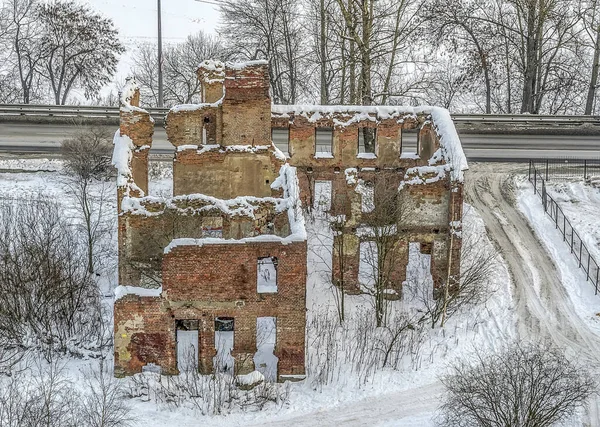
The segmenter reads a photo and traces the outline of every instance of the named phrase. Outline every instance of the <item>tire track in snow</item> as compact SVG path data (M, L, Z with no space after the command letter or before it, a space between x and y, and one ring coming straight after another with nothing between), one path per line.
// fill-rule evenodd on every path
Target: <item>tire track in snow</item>
M527 220L516 207L514 187L515 173L523 173L522 166L494 164L473 164L466 179L466 193L468 201L475 206L484 219L489 236L496 244L507 263L513 284L513 289L518 319L518 337L522 340L539 341L550 340L558 346L565 349L568 356L593 368L600 365L600 337L590 330L576 312L567 292L561 281L560 273L542 243L531 229ZM588 404L587 413L588 422L592 425L600 425L600 403L598 397L594 397Z

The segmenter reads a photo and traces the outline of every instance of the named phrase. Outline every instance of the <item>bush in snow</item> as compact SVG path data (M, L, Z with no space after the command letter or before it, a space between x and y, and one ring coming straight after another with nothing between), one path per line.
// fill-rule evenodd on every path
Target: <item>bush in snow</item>
M85 250L79 243L58 205L46 200L32 200L18 201L5 200L0 205L0 298L2 305L0 312L0 366L15 363L28 349L40 348L49 360L54 351L64 352L83 348L99 348L105 336L98 290L92 277L81 260L85 258Z
M574 413L596 389L596 384L588 372L570 362L561 351L548 345L542 346L530 344L528 345L514 345L498 354L490 354L476 353L474 358L457 362L451 366L451 373L441 379L447 390L446 400L441 408L440 424L448 426L531 426L540 427L553 425L565 419Z
M101 427L126 427L132 424L128 414L130 410L123 398L121 387L108 371L104 370L102 362L84 373L84 390L76 388L73 379L66 375L64 367L58 359L48 363L38 358L30 365L20 366L10 377L0 378L0 427L73 427L78 426Z

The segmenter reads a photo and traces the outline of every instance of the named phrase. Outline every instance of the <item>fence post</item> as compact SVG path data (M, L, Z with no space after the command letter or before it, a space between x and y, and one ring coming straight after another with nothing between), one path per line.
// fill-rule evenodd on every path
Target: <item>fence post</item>
M582 248L583 242L581 238L582 237L579 237L580 241L580 247L579 252L580 250L579 259L579 267L580 269L582 265L581 260L582 262Z
M534 170L534 180L533 184L534 188L534 194L536 194L537 190L537 173L535 169Z
M573 228L569 222L569 225L571 229L571 238L570 249L571 253L573 253L574 237L574 232Z
M550 180L549 179L549 161L550 160L546 159L546 181Z
M563 241L566 241L566 217L563 211Z
M588 258L587 267L586 276L586 280L587 282L590 278L589 274L590 262L590 258L591 256L588 249Z
M528 174L528 179L530 183L531 181L531 172L532 160L530 159L529 158Z
M597 266L596 270L597 272L596 276L595 289L595 293L597 296L598 292L598 284L600 277L600 269L597 265L596 268Z
M547 195L546 191L545 182L546 181L542 180L542 195L541 193L543 208L544 206L544 211L546 214L548 209L547 206Z
M584 159L584 180L588 179L587 178L587 161L588 160Z

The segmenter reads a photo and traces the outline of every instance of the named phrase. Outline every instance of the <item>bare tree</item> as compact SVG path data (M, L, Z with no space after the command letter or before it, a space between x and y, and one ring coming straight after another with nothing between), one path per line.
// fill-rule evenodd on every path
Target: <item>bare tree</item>
M229 43L229 48L233 51L239 52L239 60L246 60L265 59L269 61L269 74L273 100L277 104L295 104L300 98L301 88L303 84L302 63L305 53L303 48L304 30L301 21L299 2L288 0L228 0L220 2L220 7L223 23L219 32Z
M440 423L447 426L509 426L530 427L549 426L564 420L582 406L588 397L596 392L596 383L592 376L584 369L570 362L560 350L549 345L517 345L509 347L500 353L488 355L477 352L473 358L456 362L451 366L449 374L441 379L447 390L447 396L441 408Z
M67 185L69 192L77 201L83 221L86 239L87 253L87 267L89 272L93 273L95 269L94 263L95 247L100 236L106 232L106 220L103 215L110 189L107 180L112 171L111 160L112 145L110 132L106 128L100 127L81 128L70 138L62 141L61 150L69 178ZM92 195L92 186L97 183L94 190Z
M196 73L199 64L206 59L228 60L231 56L218 39L201 31L194 35L190 35L183 43L164 46L163 55L164 100L166 105L172 105L199 101L200 83L197 78ZM158 99L158 62L156 50L154 44L141 44L134 53L134 75L144 91L142 98L146 103L153 106L157 105Z
M432 287L432 281L422 278L414 271L408 274L405 290L406 298L417 301L417 310L422 313L421 321L428 322L433 329L439 324L443 327L445 322L456 314L467 309L483 304L492 296L495 290L492 285L492 281L497 272L497 253L486 241L486 236L477 233L468 226L460 231L462 235L462 241L460 259L460 271L461 275L458 284L452 287L445 287L449 292L439 292L435 296ZM438 275L442 277L446 276L446 271L439 271Z
M361 260L367 268L363 275L367 283L363 287L363 291L371 296L377 325L378 327L386 325L390 298L398 298L402 284L399 279L398 270L399 266L397 262L402 250L402 239L405 235L406 231L400 228L414 213L414 205L406 194L398 190L399 178L396 174L380 171L374 178L371 183L365 183L367 189L363 190L363 211L361 219L361 237L364 243L361 249Z
M36 15L38 0L9 0L2 5L3 16L0 18L5 24L4 36L0 27L0 38L4 43L0 42L0 46L7 50L8 54L4 63L10 73L10 77L19 81L17 85L20 89L20 98L23 103L28 104L34 98L34 94L39 78L37 67L44 58L44 54L41 45L41 27ZM5 79L8 88L8 77Z
M118 33L111 20L93 12L91 8L69 1L40 4L34 18L40 22L43 35L41 41L43 60L39 65L39 71L50 84L56 105L63 105L67 102L69 94L74 87L82 87L87 98L93 97L105 84L109 83L116 70L119 55L125 50L118 38Z

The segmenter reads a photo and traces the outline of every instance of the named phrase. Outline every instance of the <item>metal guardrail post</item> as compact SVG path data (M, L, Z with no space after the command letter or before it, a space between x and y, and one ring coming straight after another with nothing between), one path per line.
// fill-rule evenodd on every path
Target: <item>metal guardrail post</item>
M550 180L549 179L549 161L550 160L546 159L546 181Z

